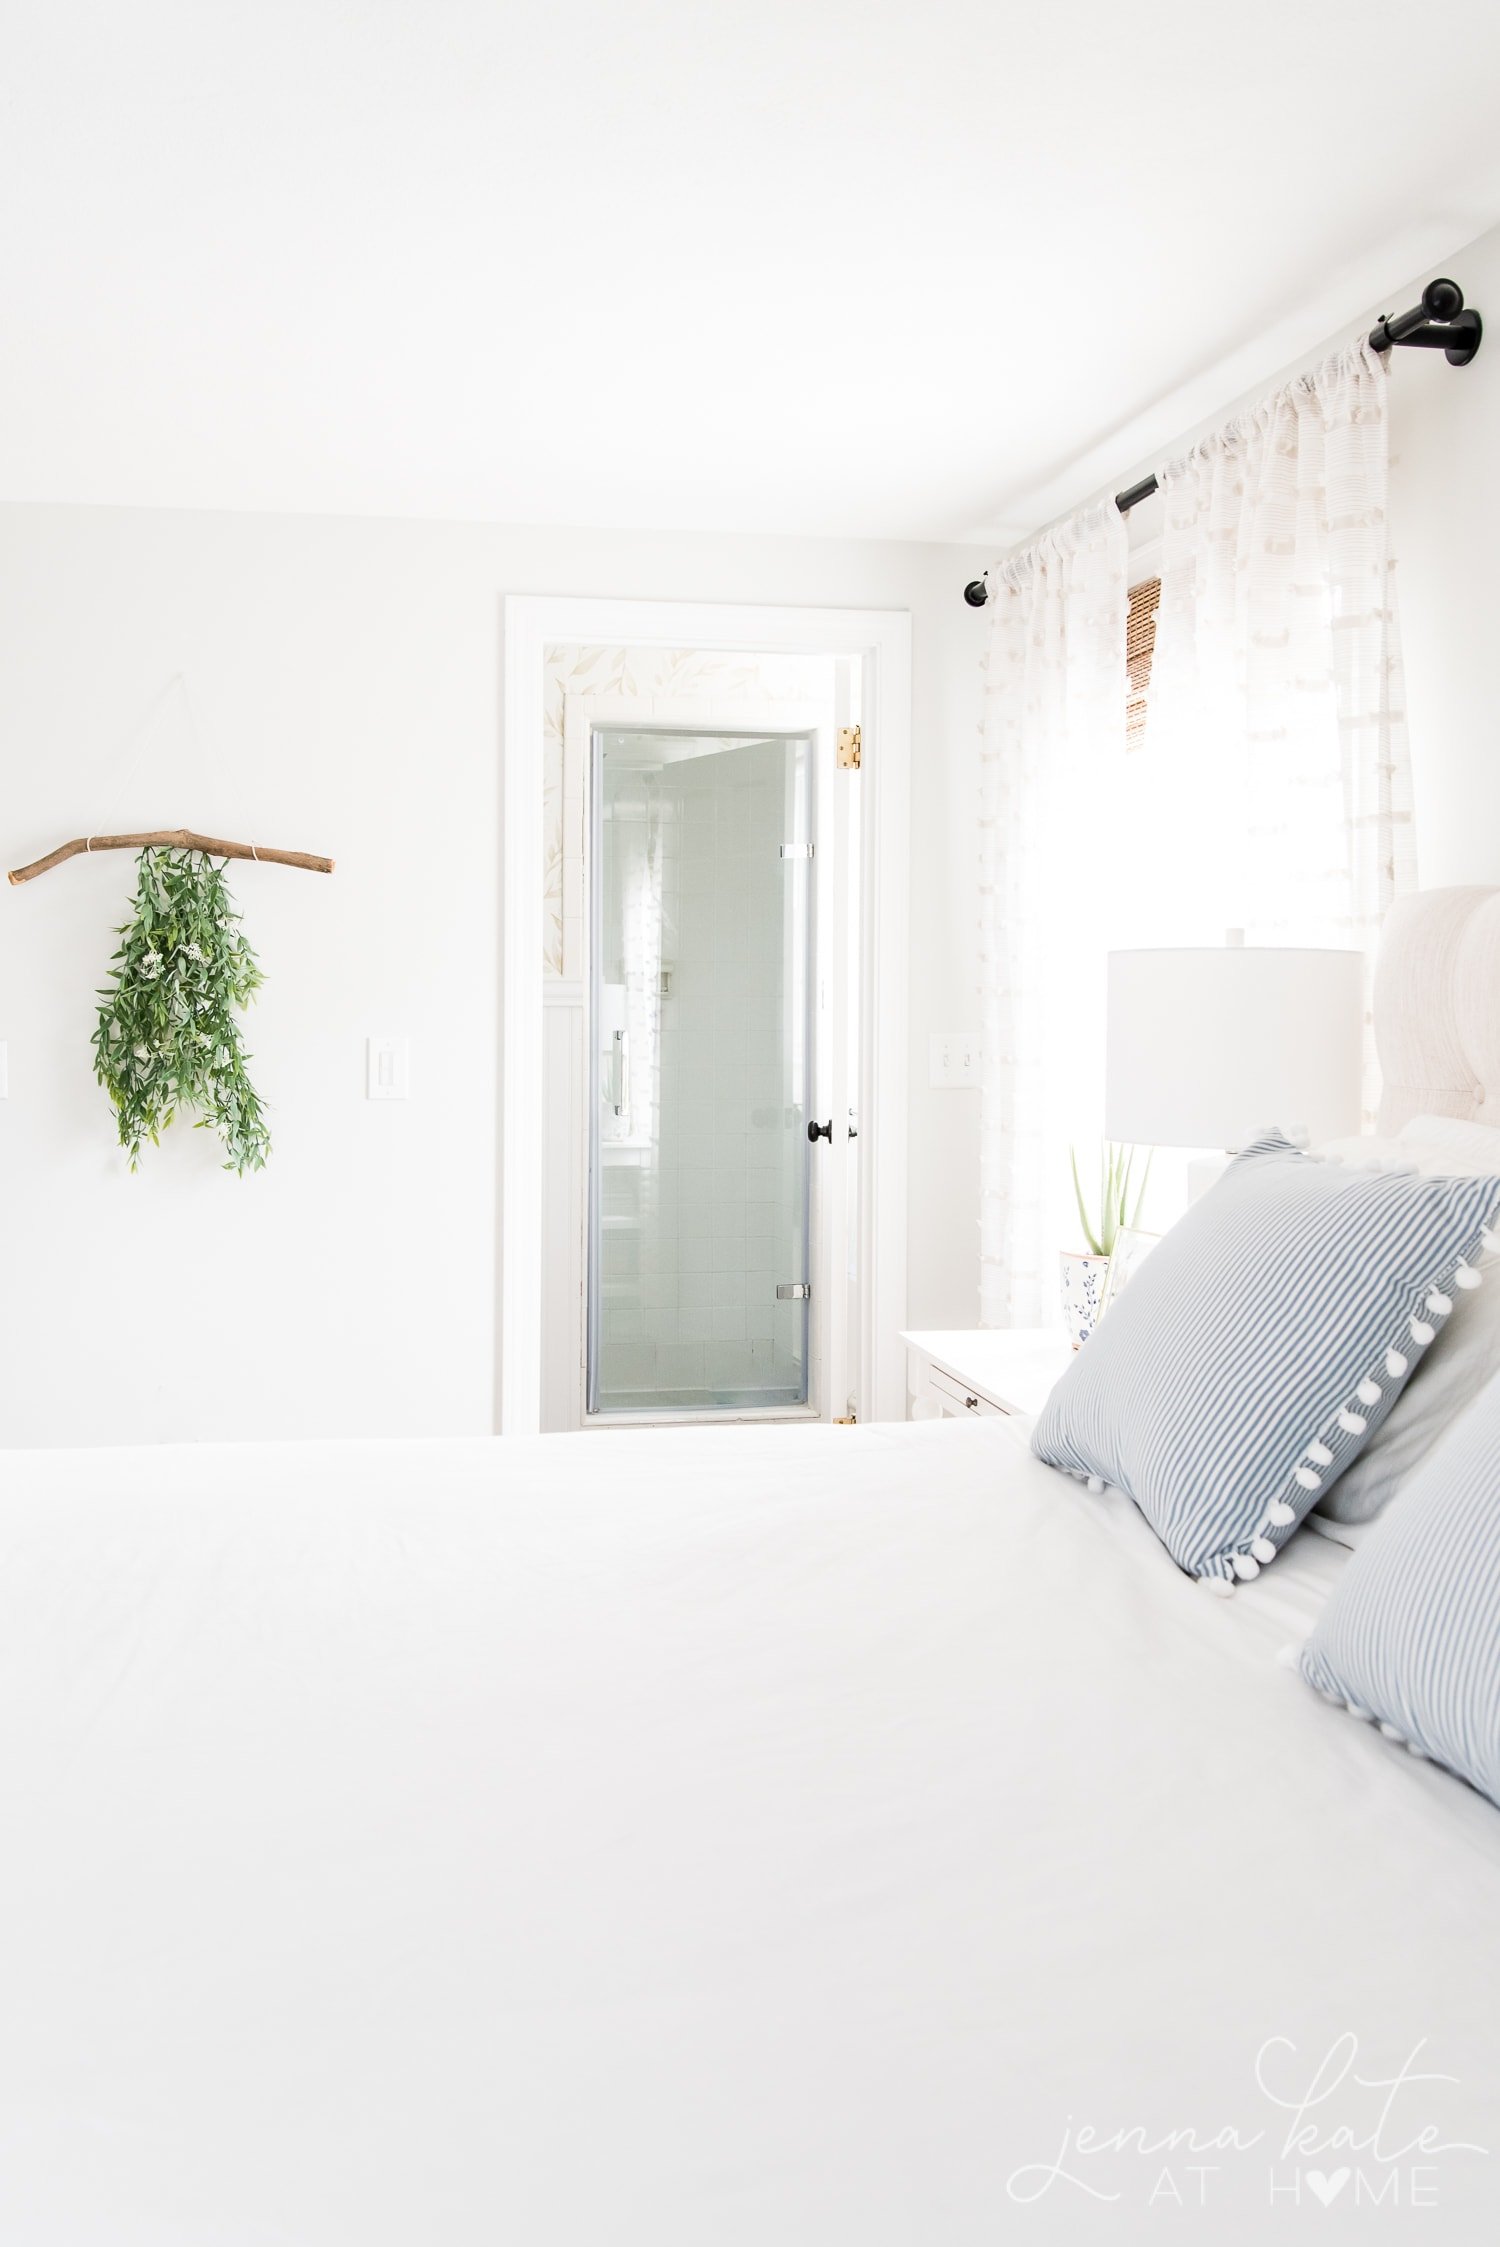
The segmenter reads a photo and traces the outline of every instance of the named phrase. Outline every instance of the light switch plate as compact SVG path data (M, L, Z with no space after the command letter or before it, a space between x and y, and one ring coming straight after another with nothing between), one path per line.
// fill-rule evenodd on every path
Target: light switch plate
M981 1049L978 1033L972 1031L933 1033L930 1040L930 1062L929 1079L931 1087L945 1089L976 1087L981 1081Z
M406 1100L409 1089L409 1048L406 1039L369 1037L367 1041L367 1098L371 1100Z

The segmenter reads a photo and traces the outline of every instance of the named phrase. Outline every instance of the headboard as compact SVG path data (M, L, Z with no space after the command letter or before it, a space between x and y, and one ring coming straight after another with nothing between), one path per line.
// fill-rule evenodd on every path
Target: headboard
M1462 887L1413 893L1396 901L1385 919L1374 976L1374 1031L1384 1082L1377 1129L1392 1134L1415 1114L1428 1113L1500 1125L1500 888Z

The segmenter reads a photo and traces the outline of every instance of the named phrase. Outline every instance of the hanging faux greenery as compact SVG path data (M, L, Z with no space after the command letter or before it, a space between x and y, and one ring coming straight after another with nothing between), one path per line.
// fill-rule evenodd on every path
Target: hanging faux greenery
M155 1144L180 1110L198 1110L197 1127L217 1131L227 1152L226 1168L241 1174L263 1166L271 1144L260 1101L246 1073L246 1059L234 1010L243 1009L263 979L225 884L223 869L199 851L146 849L138 856L139 877L133 917L121 930L112 985L104 990L94 1042L96 1074L116 1105L119 1141L137 1169L144 1141Z

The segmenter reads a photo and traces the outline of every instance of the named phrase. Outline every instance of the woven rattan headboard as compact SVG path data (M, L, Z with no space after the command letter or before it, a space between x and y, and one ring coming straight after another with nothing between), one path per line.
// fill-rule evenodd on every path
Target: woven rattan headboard
M1374 1029L1384 1079L1378 1130L1391 1134L1416 1113L1431 1113L1500 1126L1500 888L1466 887L1420 892L1398 900L1389 911L1382 934L1374 982Z

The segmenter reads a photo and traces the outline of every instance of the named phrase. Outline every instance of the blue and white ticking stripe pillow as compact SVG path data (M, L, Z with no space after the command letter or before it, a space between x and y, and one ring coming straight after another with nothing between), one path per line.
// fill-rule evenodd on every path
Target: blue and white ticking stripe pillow
M1154 1249L1053 1391L1032 1436L1039 1457L1081 1477L1114 1485L1133 1499L1181 1567L1223 1589L1259 1573L1388 1412L1418 1357L1452 1307L1453 1291L1479 1284L1473 1262L1500 1216L1500 1180L1369 1172L1318 1162L1274 1132L1254 1141Z
M1500 1383L1496 1377L1439 1441L1393 1506L1351 1559L1301 1656L1300 1669L1310 1684L1418 1753L1442 1762L1500 1804Z

